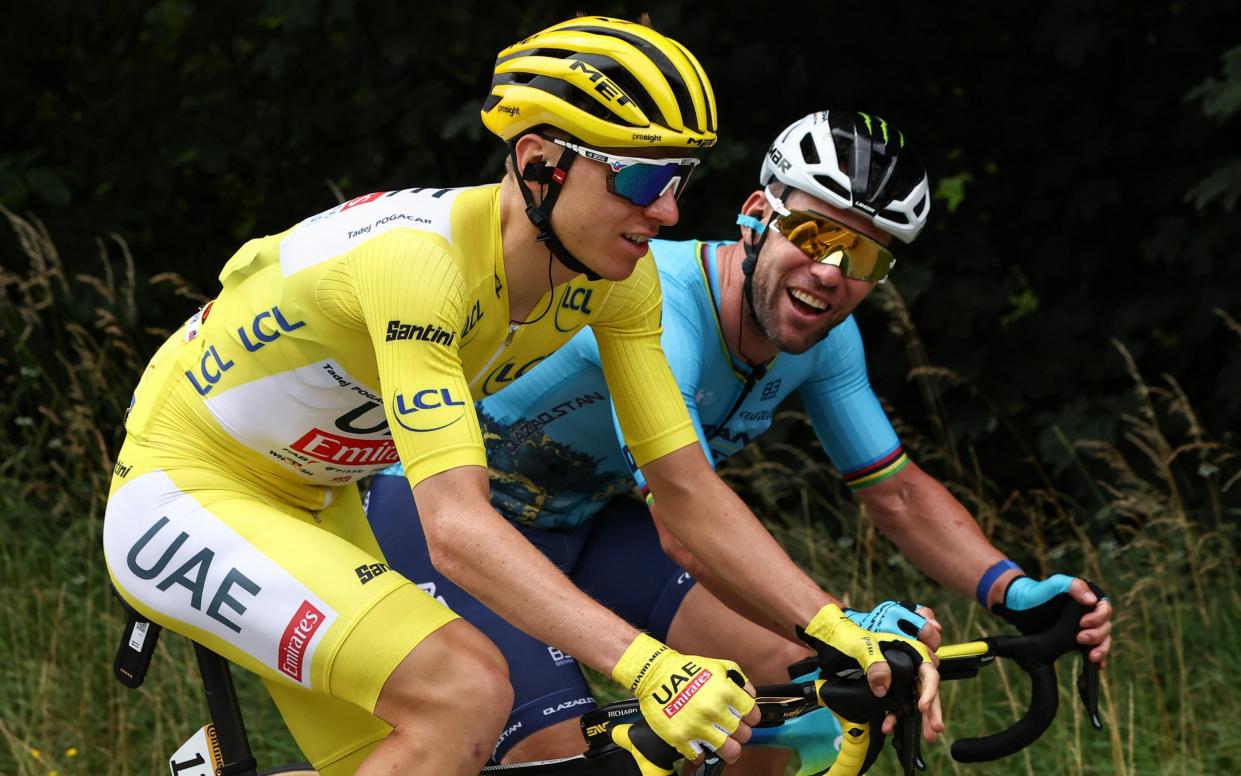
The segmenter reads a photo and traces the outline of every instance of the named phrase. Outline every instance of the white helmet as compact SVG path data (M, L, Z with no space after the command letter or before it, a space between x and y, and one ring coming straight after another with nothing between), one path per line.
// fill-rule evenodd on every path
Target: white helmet
M760 175L760 186L769 187L773 179L843 209L853 209L866 215L877 227L907 243L915 239L925 224L930 208L928 177L920 161L906 146L903 134L891 127L881 118L858 112L823 111L810 114L796 121L779 134L766 154Z

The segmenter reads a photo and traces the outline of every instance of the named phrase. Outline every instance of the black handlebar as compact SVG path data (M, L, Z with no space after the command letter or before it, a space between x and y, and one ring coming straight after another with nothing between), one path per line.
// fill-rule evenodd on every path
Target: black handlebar
M1043 734L1055 718L1058 708L1058 685L1054 662L1062 655L1075 650L1082 653L1084 665L1077 682L1080 698L1095 729L1103 728L1098 708L1099 698L1099 665L1088 660L1090 647L1077 644L1078 620L1092 608L1078 603L1066 595L1064 603L1056 620L1046 631L1030 635L989 637L983 640L987 647L987 655L1011 658L1029 675L1031 682L1030 703L1024 715L1005 731L981 737L960 739L952 744L951 755L957 762L969 763L989 761L1006 757L1027 747ZM967 667L968 673L954 674L949 658L941 663L941 676L945 679L961 678L977 672L977 664ZM1104 592L1092 582L1087 581L1093 591L1101 600Z
M1077 683L1080 698L1095 729L1103 728L1099 712L1099 666L1088 659L1090 647L1077 644L1078 620L1092 608L1079 604L1066 594L1056 621L1045 631L1028 635L988 637L980 641L941 649L940 678L945 681L971 677L997 657L1012 658L1031 678L1030 702L1023 716L1007 729L990 735L956 740L950 753L957 762L969 763L995 760L1012 755L1030 745L1048 729L1058 712L1058 685L1054 661L1071 650L1082 653L1084 664ZM881 699L872 694L865 677L762 686L757 689L761 719L759 725L778 723L824 705L855 728L845 725L843 757L853 734L860 738L869 730L864 759L856 773L865 773L879 756L885 737L879 730L886 713L898 716L893 740L904 775L911 776L915 769L925 769L920 756L921 716L916 704L917 655L908 645L892 641L881 646L894 675L888 693ZM614 724L631 723L629 738L644 757L670 773L680 756L675 749L657 737L642 720L636 699L607 706L583 716L582 725L591 749L611 746L607 731ZM723 761L710 752L695 776L712 776L724 767ZM815 668L814 658L790 667L790 676L800 676ZM1086 581L1101 600L1104 593L1095 583Z
M869 727L870 735L863 765L857 772L865 773L882 749L883 737L878 731L884 717L889 712L898 714L898 738L907 725L915 743L920 726L920 716L916 706L915 683L918 661L912 649L900 643L886 643L881 646L894 676L888 692L882 699L873 696L865 677L761 686L756 689L761 718L759 724L773 724L826 705L846 721L855 723L859 732ZM680 754L655 734L643 720L636 699L607 705L584 715L581 724L590 750L602 751L612 747L611 730L616 725L629 724L628 737L643 757L665 771L672 772ZM724 761L710 751L694 776L711 776L724 768ZM912 759L904 773L911 774L914 766ZM907 751L916 752L915 747L906 747Z

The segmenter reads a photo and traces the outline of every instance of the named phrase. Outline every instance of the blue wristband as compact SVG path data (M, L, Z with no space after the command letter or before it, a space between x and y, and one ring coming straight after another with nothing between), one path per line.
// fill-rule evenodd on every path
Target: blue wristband
M987 597L992 586L1001 575L1010 570L1020 570L1020 566L1010 560L1005 559L997 562L986 570L979 581L976 591L976 598L982 607L987 608Z

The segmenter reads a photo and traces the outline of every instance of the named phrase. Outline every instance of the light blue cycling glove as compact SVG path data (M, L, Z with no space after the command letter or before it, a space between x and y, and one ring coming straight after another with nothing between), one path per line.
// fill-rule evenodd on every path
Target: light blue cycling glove
M882 602L870 611L861 611L850 609L843 609L844 613L852 622L865 630L876 632L886 632L917 639L920 631L927 624L928 620L914 612L921 605L906 601L889 601Z
M1069 589L1074 577L1062 574L1057 574L1038 582L1025 575L1013 578L1009 583L1001 603L994 605L991 611L1016 627L1024 634L1038 633L1052 626L1065 603L1071 599Z

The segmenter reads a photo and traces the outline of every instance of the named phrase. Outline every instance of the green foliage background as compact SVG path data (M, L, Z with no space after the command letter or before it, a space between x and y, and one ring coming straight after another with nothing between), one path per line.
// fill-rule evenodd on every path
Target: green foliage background
M1241 217L1241 10L1230 0L893 3L845 0L777 5L601 2L582 10L630 17L652 9L656 26L690 46L713 76L723 136L685 200L673 237L731 237L734 211L755 183L761 152L778 129L809 110L853 107L882 115L907 134L930 169L936 194L930 229L902 253L895 277L860 311L874 382L917 460L951 486L998 543L1034 572L1083 570L1104 582L1118 600L1118 643L1105 696L1106 738L1082 732L1080 716L1062 719L1041 749L993 771L956 768L934 753L933 772L1226 773L1241 767L1232 721L1241 705L1226 676L1239 626L1237 429L1241 428ZM499 178L503 147L477 121L494 53L520 36L574 13L579 2L399 4L353 0L75 3L51 0L7 8L0 36L0 195L11 228L0 229L0 612L0 773L153 773L201 711L184 644L170 638L150 688L136 702L105 674L119 625L97 552L100 510L130 388L159 339L216 290L215 273L243 239L280 230L346 196L412 185L461 185ZM807 425L792 413L727 473L803 565L851 596L935 593L869 526L814 448ZM1014 708L1008 683L988 690L948 690L961 734L991 728ZM965 601L940 614L962 637L995 628ZM269 712L254 725L267 761L293 753Z
M504 4L469 1L421 5L335 0L195 3L189 0L87 4L53 1L10 8L2 45L0 203L46 222L67 257L89 257L96 236L115 232L130 244L140 276L176 271L211 296L216 271L241 241L280 230L348 195L414 185L460 185L498 178L503 149L477 120L494 53L514 39L579 10L630 17L653 9L655 25L695 50L715 82L723 137L686 201L674 236L732 237L731 216L756 179L760 154L780 127L814 108L857 108L881 114L905 131L928 165L937 192L931 227L915 246L903 250L895 279L935 361L969 382L988 402L962 392L947 398L953 433L984 449L1004 449L1003 423L1014 422L1046 450L1055 447L1048 428L1115 438L1119 428L1106 410L1125 400L1124 364L1105 353L1116 338L1152 373L1177 373L1202 413L1228 430L1241 426L1241 362L1215 309L1241 315L1241 222L1235 210L1241 187L1241 13L1231 0L1149 3L1061 0L1042 4L790 2L766 10L747 4L539 2ZM875 381L900 410L920 408L895 340L881 336L874 310L863 310ZM145 301L139 315L162 326L186 312ZM996 470L995 476L1020 476L1016 465Z

